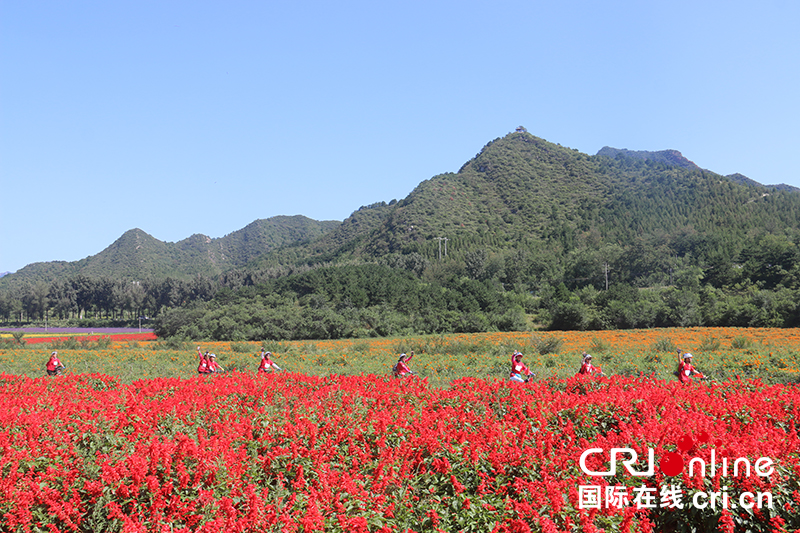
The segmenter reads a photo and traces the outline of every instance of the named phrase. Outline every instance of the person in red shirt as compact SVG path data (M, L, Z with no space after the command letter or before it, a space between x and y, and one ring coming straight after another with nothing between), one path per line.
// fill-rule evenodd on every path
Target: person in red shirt
M210 373L208 365L208 358L209 354L208 350L204 355L198 345L198 352L199 362L197 370L198 374L204 375Z
M599 366L594 366L592 363L592 356L583 351L582 364L577 374L600 376L604 376L604 374Z
M216 355L211 352L208 356L207 363L208 373L217 373L224 372L224 368L219 365L216 360Z
M53 351L49 359L46 364L46 370L48 375L53 376L58 375L64 371L66 367L62 364L57 355L57 351Z
M536 375L533 372L529 370L527 366L522 363L523 354L515 350L512 355L511 362L511 367L510 380L518 382L526 382Z
M404 353L401 354L399 358L397 363L393 366L393 373L394 377L404 377L408 375L413 375L415 374L408 365L414 356L414 352L412 351L410 356L408 356Z
M691 353L684 353L677 372L678 377L681 383L692 383L692 377L696 377L699 379L705 379L705 376L701 373L693 366L692 361L693 357Z
M272 355L271 352L267 352L262 347L261 354L261 362L258 368L258 372L269 372L271 368L273 368L278 371L282 369L271 359Z

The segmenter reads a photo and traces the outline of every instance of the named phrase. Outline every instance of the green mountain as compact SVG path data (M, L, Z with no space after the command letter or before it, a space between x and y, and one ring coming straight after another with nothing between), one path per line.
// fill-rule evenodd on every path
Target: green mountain
M547 248L553 257L590 247L630 242L648 235L684 231L741 236L777 224L788 230L798 226L796 211L797 195L789 188L767 188L740 175L722 176L700 168L674 149L655 152L621 150L604 146L595 157L546 141L520 130L490 142L456 173L445 173L421 182L406 198L393 203L380 202L359 208L341 223L335 221L319 222L301 216L258 219L246 227L216 240L199 234L176 243L164 243L138 229L130 230L99 254L74 262L35 263L3 278L3 283L45 281L78 275L131 279L151 277L191 278L196 275L214 276L233 269L256 269L281 265L312 265L395 257L394 265L407 260L409 255L435 261L446 250L449 256L458 258L475 251Z
M624 247L639 240L687 233L729 241L731 256L740 250L745 235L779 227L790 232L798 230L800 196L792 191L745 186L732 179L699 168L676 151L642 152L604 148L599 155L590 156L519 131L489 143L456 173L442 174L420 183L407 197L393 204L380 203L360 208L334 230L315 241L270 253L251 263L255 267L291 263L313 264L417 255L436 261L444 244L450 257L462 258L471 252L542 249L563 264L567 259L566 254L612 246Z
M785 184L769 185L764 185L739 173L728 175L725 177L734 182L756 188L761 188L772 189L782 191L800 191L800 188Z
M594 157L518 130L489 143L458 170L423 180L405 199L362 206L342 222L318 222L297 216L261 220L218 240L196 235L177 243L166 243L133 229L101 253L74 263L39 263L0 280L0 289L15 280L32 281L15 292L0 290L0 319L48 316L71 320L91 312L102 318L155 316L159 335L236 340L326 338L423 333L524 329L534 325L560 329L664 327L676 325L800 326L800 194L793 190L763 186L698 168L676 151L636 152L606 148ZM120 282L143 279L141 285Z
M800 319L800 193L742 183L689 164L677 151L664 151L657 157L618 151L592 157L519 131L489 143L457 172L438 175L419 184L407 197L393 204L380 203L358 209L335 230L313 242L276 250L251 263L249 277L226 278L221 295L202 310L170 312L158 327L160 334L230 338L307 338L517 329L539 324L554 329L597 329L684 326L797 326Z
M590 156L544 141L523 131L493 141L456 173L446 173L421 182L405 199L388 204L383 202L363 207L353 213L337 228L314 242L278 251L261 258L257 265L294 261L313 263L380 257L393 254L422 254L429 258L438 257L440 244L446 237L449 253L461 253L477 247L524 246L558 229L564 220L579 217L584 205L606 201L612 184L595 176Z
M255 258L285 245L316 239L340 225L340 221L318 221L299 216L279 216L257 220L242 229L219 238L213 238L197 234L176 243L163 242L139 229L129 230L108 247L96 255L73 262L49 262L35 263L4 277L2 281L11 285L30 282L45 282L77 276L132 280L173 277L179 279L187 279L197 275L213 276L233 268L242 267Z

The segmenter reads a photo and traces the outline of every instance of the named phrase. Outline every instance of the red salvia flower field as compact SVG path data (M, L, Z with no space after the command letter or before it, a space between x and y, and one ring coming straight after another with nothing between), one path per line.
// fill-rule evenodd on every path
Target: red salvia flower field
M0 521L3 531L159 531L417 532L792 531L800 527L799 393L798 387L747 381L685 385L669 381L623 377L555 379L523 384L464 377L444 388L430 387L425 379L395 380L373 375L319 377L293 373L262 375L231 373L210 378L158 378L126 384L102 374L69 375L53 379L0 375L2 475L0 479ZM612 448L636 452L639 459L608 462Z

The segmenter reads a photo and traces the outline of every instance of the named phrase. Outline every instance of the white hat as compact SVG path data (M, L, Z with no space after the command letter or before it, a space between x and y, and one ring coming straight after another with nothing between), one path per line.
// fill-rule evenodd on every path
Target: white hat
M685 353L683 356L684 359L688 358L692 358L694 356L690 353Z

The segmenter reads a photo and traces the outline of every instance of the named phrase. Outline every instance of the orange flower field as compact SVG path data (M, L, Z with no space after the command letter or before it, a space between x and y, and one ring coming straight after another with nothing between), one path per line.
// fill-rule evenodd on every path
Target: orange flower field
M695 354L695 366L715 380L757 378L776 383L796 383L800 377L800 329L754 328L672 328L663 329L578 332L574 331L460 334L413 337L309 341L218 342L113 341L95 346L82 342L66 349L55 346L70 372L114 374L127 383L136 379L158 377L189 377L196 372L196 347L216 353L218 362L227 370L255 371L259 363L258 351L263 347L273 353L280 366L292 371L312 375L387 374L401 352L415 351L414 370L436 386L445 386L455 378L503 379L508 377L510 353L515 350L523 351L527 365L542 379L571 377L578 370L582 351L589 352L607 375L648 375L671 381L678 362L677 349ZM0 364L6 372L34 377L44 374L43 366L53 345L41 344L20 347L0 343Z

